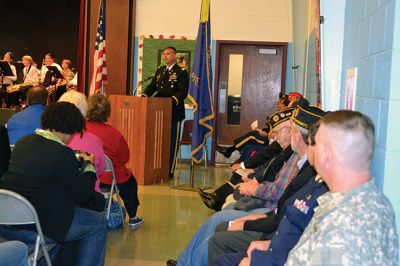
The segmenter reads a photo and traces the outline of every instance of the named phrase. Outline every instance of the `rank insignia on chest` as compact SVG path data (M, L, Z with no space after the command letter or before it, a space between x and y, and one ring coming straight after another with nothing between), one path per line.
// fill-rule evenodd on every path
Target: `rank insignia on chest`
M172 80L176 80L177 78L177 77L176 73L173 73L173 74L169 76L169 80L171 81Z
M293 205L295 207L301 211L302 212L306 214L307 214L307 213L309 209L309 208L304 200L300 200L296 199Z

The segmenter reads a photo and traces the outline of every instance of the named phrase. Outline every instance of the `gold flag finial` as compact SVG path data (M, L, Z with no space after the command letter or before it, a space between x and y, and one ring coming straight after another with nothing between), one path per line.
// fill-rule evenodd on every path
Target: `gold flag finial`
M210 0L202 0L201 12L200 21L201 22L208 22L209 18L209 12Z

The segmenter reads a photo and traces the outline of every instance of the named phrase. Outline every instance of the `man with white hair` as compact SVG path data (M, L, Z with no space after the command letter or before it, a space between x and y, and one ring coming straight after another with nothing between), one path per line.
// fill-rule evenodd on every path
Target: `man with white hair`
M372 121L366 116L358 112L344 110L329 113L320 120L320 127L316 135L315 144L315 168L326 183L330 191L317 199L319 205L316 209L313 217L297 244L290 253L286 265L398 265L398 242L394 212L389 200L375 185L370 172L370 167L373 155L374 145L374 127Z

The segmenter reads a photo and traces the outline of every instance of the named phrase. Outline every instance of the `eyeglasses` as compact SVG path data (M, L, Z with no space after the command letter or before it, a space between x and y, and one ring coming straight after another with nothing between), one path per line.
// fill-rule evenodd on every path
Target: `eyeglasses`
M271 138L278 136L283 129L288 128L288 126L285 126L277 130L272 130L271 134Z

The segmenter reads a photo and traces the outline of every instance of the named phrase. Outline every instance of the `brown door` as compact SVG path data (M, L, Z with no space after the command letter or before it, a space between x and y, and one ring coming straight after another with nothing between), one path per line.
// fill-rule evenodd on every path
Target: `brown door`
M217 115L216 122L216 136L214 136L215 144L224 145L233 145L233 140L251 130L250 124L257 119L260 129L265 125L265 117L276 110L276 104L280 92L284 90L286 51L286 43L272 44L252 44L220 43L217 46L218 51L217 60L216 92L218 96L216 104L216 111ZM223 156L215 156L215 162L227 162Z

